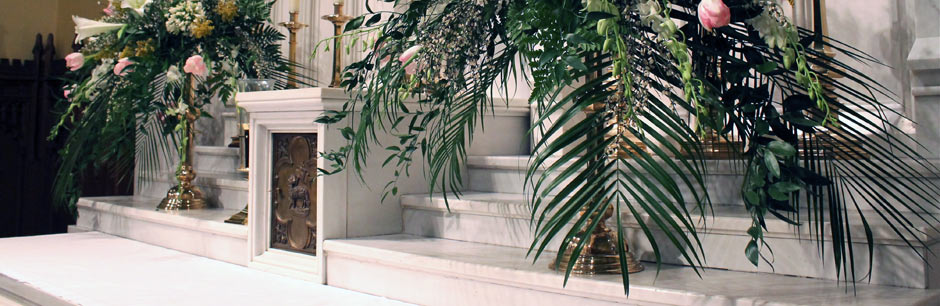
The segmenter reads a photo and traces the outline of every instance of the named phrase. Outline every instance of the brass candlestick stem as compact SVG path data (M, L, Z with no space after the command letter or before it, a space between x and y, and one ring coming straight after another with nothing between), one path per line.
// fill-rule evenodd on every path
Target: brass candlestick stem
M329 21L334 25L334 35L333 56L332 79L329 87L340 87L341 81L341 73L343 68L342 61L342 39L341 35L343 31L343 25L353 18L343 14L344 4L334 3L334 14L322 16L322 19Z
M293 10L290 14L290 21L278 24L288 29L289 33L289 60L292 62L296 62L296 50L297 42L296 33L300 30L308 26L308 25L299 22L298 19L299 12ZM295 76L295 67L291 66L291 72L288 78L288 87L297 88L297 82Z
M617 244L618 242L617 234L606 225L606 221L614 214L614 208L612 203L603 211L595 212L589 216L588 224L593 224L596 219L601 218L578 255L573 253L581 241L580 237L587 232L586 228L581 229L577 236L566 245L561 245L562 258L558 267L553 260L548 267L554 270L565 271L571 261L575 261L571 273L582 274L621 274L621 267ZM628 157L627 150L636 153L628 143L617 142L614 156L603 155L594 157L591 163L603 163L607 158ZM628 274L642 271L644 267L638 262L626 243L623 245ZM626 124L615 118L612 122L605 118L600 118L596 129L586 136L590 139L604 140L604 124ZM593 104L584 110L588 114L605 111L606 103L617 103L622 101L618 100ZM640 150L646 150L645 145L640 141L631 139ZM588 81L597 78L599 74L592 74L587 77ZM580 211L581 216L587 213L587 206ZM622 97L623 92L619 92L615 95ZM597 201L604 201L604 198L596 198ZM619 131L623 129L614 129Z
M823 54L818 58L821 63L812 65L811 69L821 76L820 81L826 98L830 103L830 114L832 118L838 122L840 110L837 104L838 97L832 92L836 89L832 81L843 76L826 68L830 64L830 60L837 55L829 46L824 43L828 41L829 30L827 18L826 0L817 0L814 4L814 16L814 29L819 32L818 35L823 35L814 44L813 49L817 52ZM858 159L867 158L869 157L858 148L859 144L840 135L833 135L833 132L841 132L840 126L832 126L828 127L831 132L817 136L825 141L822 146L832 158L843 159ZM825 114L820 113L819 116L825 116Z
M200 189L192 183L196 176L192 161L193 155L195 132L195 122L199 115L199 110L193 106L194 95L193 90L195 80L190 74L187 78L186 85L184 89L185 95L185 103L190 106L188 111L178 115L183 122L183 138L179 148L180 160L179 168L176 172L176 176L178 180L178 184L169 189L166 196L157 207L157 210L178 210L201 209L207 208L207 204Z

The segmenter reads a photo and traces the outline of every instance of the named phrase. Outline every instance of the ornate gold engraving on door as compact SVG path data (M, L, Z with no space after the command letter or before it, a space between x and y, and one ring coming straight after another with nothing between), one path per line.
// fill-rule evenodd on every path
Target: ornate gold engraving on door
M272 206L272 240L271 247L281 249L312 254L316 254L317 194L316 182L317 172L317 133L308 134L274 134L274 152Z

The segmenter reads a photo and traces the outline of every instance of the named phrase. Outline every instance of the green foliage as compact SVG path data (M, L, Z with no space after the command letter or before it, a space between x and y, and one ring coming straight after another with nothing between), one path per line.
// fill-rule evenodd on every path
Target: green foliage
M858 281L851 230L861 223L871 259L873 240L866 214L875 213L912 247L923 245L913 221L923 222L935 229L940 220L925 212L936 208L940 187L928 180L939 172L916 152L910 136L899 132L879 114L892 111L874 97L890 91L852 67L809 46L816 34L793 26L771 1L728 0L734 24L708 31L701 27L695 12L699 1L529 0L475 1L415 0L395 12L371 12L347 26L345 36L376 37L365 58L346 67L343 84L354 96L340 111L326 114L318 122L337 124L361 107L361 116L342 129L350 144L324 156L334 164L323 173L335 173L349 167L361 174L373 145L385 146L388 156L382 166L396 166L396 176L406 175L416 153L429 165L425 173L433 192L437 186L459 197L466 147L482 117L496 107L492 92L506 88L510 77L526 81L533 90L529 100L537 112L532 131L543 136L535 145L525 183L532 193L532 221L536 236L528 253L538 260L553 239L559 238L564 245L580 237L579 250L597 224L587 216L613 206L621 246L624 242L623 217L633 217L651 244L658 265L663 243L675 248L698 273L704 261L703 248L694 217L712 213L706 182L708 165L700 148L705 137L740 140L746 147L735 149L745 175L740 192L753 224L746 230L751 240L744 248L745 257L756 266L761 259L771 265L773 252L764 239L767 214L791 224L810 226L822 252L828 242L840 277ZM824 44L856 62L876 63L872 58L831 38ZM416 44L425 47L405 64L394 59ZM389 145L379 144L378 133L395 133L399 142ZM810 67L823 67L834 74L816 73ZM412 63L418 68L413 76L404 71ZM858 196L869 199L871 206L863 208ZM844 159L845 152L869 157ZM394 180L387 186L392 194L397 193ZM624 269L625 292L629 281Z
M206 35L197 37L193 32L168 30L169 9L186 1L152 1L141 14L129 9L118 9L115 15L101 18L103 22L126 24L119 31L102 33L86 41L81 53L86 57L83 67L66 75L71 93L61 104L62 116L49 138L57 138L60 131L68 133L61 154L62 162L56 177L53 193L56 202L77 216L75 204L81 194L80 185L83 173L90 167L108 167L123 174L136 166L142 175L146 175L168 163L180 144L179 134L181 126L177 113L187 107L204 116L203 107L217 98L224 102L230 101L237 90L236 83L237 78L275 78L280 88L285 86L292 65L280 55L279 46L284 37L270 23L270 10L274 2L263 0L209 0L189 1L202 4L204 14L196 19L206 21L213 27ZM195 55L202 56L210 72L204 77L183 72L186 60ZM237 12L231 20L223 19L217 8L224 4L237 6ZM114 64L122 58L132 61L124 76L113 73ZM197 79L193 88L194 100L187 99L190 76ZM135 151L141 157L135 165Z

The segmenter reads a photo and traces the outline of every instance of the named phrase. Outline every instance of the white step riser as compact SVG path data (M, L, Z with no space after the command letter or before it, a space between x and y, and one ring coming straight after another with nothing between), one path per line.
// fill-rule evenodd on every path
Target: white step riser
M76 226L80 230L97 231L209 258L240 265L247 265L248 231L245 226L198 220L175 216L169 216L165 213L118 206L82 198L78 204L79 217ZM228 211L219 214L227 216Z
M525 171L513 169L499 169L474 167L468 168L469 182L467 190L478 192L511 193L533 195L531 186L525 186ZM743 175L723 174L710 174L705 177L705 182L712 205L734 205L743 206L744 202L739 192L743 181ZM902 212L923 211L935 214L940 213L940 199L935 199L934 203L918 203L924 208L921 210L900 195L901 202L888 196L894 194L900 194L896 191L887 191L875 193L884 197L897 209ZM857 194L854 198L858 203L859 208L865 211L871 211L873 205L883 211L882 207L870 200L871 196ZM686 204L695 205L694 197L678 175L673 177L679 185L681 193L686 199ZM801 196L801 205L804 209L807 205L805 198ZM940 179L932 179L932 183L940 187ZM542 172L536 172L536 180L541 177ZM854 203L849 202L850 209L855 210ZM550 195L558 194L555 189ZM918 200L917 196L912 196L913 199ZM870 186L877 186L869 182ZM909 204L910 208L903 206ZM851 197L846 199L851 202ZM864 185L856 185L861 188Z
M936 298L936 291L858 284L858 296L837 282L759 273L738 272L715 269L703 270L701 279L689 268L666 265L658 274L653 266L640 273L631 274L629 296L625 296L620 275L572 275L564 286L564 274L548 269L549 258L540 258L536 263L525 257L525 249L435 238L427 238L408 235L390 235L355 239L326 240L325 244L327 284L423 305L694 305L698 306L759 305L932 305Z
M239 157L237 148L219 147L197 147L194 153L195 157L193 165L197 172L203 172L224 173L237 174L239 166Z
M768 244L777 254L773 269L762 261L756 268L744 257L744 249L750 239L745 232L749 224L741 224L739 232L713 231L699 234L705 249L705 266L715 268L749 272L764 272L827 279L837 279L832 259L833 253L827 244L824 251L826 257L821 257L817 243L811 236L795 237L791 235L776 237L770 233L766 234ZM507 205L495 209L514 213L500 215L491 213L447 211L405 205L404 216L404 233L416 235L523 248L528 248L533 240L534 234L527 215L517 213L523 208ZM913 250L902 242L885 243L876 241L872 283L915 288L925 288L931 285L940 287L940 271L928 267ZM625 228L626 236L631 243L635 254L647 261L656 261L649 241L632 219L624 219L629 225ZM660 233L656 238L661 249L663 262L670 264L687 264L678 251L671 247L668 238ZM856 272L859 278L868 271L868 252L863 237L855 237ZM940 259L931 254L930 262L940 269ZM555 240L547 250L557 251L559 242ZM934 253L940 251L940 245L932 244ZM921 247L917 251L926 254L925 249ZM764 252L767 257L771 256L769 252Z
M565 291L557 288L550 290L535 290L497 283L490 280L477 279L419 270L359 259L352 256L332 255L327 263L327 272L329 285L420 305L474 306L479 305L564 305L597 306L617 304L622 305L640 305L632 303L627 303L626 299L620 303L561 293ZM641 305L667 305L645 303Z
M200 177L198 170L196 184L200 189L204 196L212 207L228 209L243 209L248 204L248 194L247 181L240 182L226 179L222 180L213 178ZM168 175L164 178L143 177L139 180L136 194L146 197L151 197L161 199L166 196L168 189L177 183L173 178ZM159 204L155 202L154 207Z

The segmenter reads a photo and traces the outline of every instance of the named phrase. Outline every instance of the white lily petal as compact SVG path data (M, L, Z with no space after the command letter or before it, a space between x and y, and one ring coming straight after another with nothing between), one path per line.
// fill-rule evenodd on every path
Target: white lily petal
M126 25L124 24L102 22L72 15L72 18L75 24L75 32L77 35L75 41L77 43L82 40L89 37L95 36L99 34L117 30Z
M138 13L139 15L143 15L144 9L146 6L152 2L152 0L123 0L121 6L123 8L128 8L132 9Z

